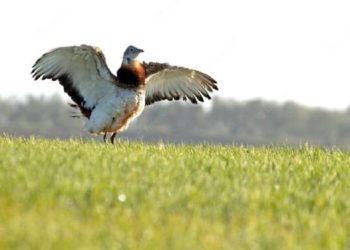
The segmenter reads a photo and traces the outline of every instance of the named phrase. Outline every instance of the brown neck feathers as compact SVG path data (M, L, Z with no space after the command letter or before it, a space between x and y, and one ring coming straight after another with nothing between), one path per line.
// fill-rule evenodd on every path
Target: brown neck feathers
M121 66L117 72L117 77L120 82L127 85L131 87L135 87L142 86L145 84L145 71L143 65L136 61L135 61L128 64L122 64Z

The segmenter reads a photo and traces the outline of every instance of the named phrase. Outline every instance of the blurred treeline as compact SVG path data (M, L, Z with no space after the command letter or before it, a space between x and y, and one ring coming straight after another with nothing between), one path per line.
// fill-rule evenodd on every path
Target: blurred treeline
M291 102L280 104L258 100L246 102L237 102L233 100L226 100L215 98L209 108L188 103L173 102L171 103L165 102L146 107L143 113L129 128L126 132L120 133L119 138L140 139L147 141L158 141L180 143L192 143L205 142L225 144L239 144L262 145L282 144L295 145L306 143L328 146L348 146L350 142L350 109L343 112L308 108ZM38 97L29 97L21 101L15 101L9 98L0 98L0 132L16 136L32 136L54 138L95 138L101 141L101 137L92 136L83 131L83 122L78 118L71 118L77 111L67 105L68 101L64 101L57 96L48 98Z

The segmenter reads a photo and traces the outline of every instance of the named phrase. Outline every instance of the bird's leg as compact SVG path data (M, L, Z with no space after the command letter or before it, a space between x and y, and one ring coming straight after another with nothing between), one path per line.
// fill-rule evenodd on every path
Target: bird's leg
M110 138L112 144L114 144L114 140L117 134L117 132L114 132Z
M106 140L107 132L105 132L103 138L104 143L106 143Z

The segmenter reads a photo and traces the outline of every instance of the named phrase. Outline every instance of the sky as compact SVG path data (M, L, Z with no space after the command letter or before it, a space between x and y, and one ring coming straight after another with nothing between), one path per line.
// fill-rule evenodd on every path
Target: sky
M56 47L85 44L97 46L102 49L112 72L116 72L121 62L121 57L126 47L131 44L145 50L141 59L147 61L167 62L171 64L197 69L210 75L217 80L220 89L216 96L244 101L258 98L266 100L280 102L293 101L306 106L334 109L346 109L350 104L350 0L327 0L264 0L226 1L152 0L114 1L100 0L62 0L58 1L36 0L13 0L0 2L1 57L0 64L2 78L0 82L0 97L22 98L28 95L51 95L56 93L65 96L61 86L51 81L34 82L30 75L31 67L37 58L47 51Z

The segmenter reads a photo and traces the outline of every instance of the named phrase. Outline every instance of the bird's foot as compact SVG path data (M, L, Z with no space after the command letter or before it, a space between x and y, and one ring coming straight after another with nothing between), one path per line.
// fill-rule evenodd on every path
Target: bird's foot
M117 134L118 133L114 132L111 137L111 143L114 144L114 139Z
M114 140L117 134L115 131L110 138L111 143L114 144Z

